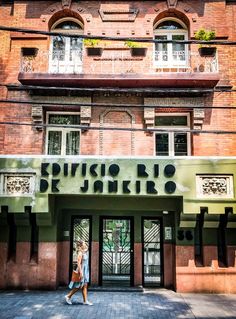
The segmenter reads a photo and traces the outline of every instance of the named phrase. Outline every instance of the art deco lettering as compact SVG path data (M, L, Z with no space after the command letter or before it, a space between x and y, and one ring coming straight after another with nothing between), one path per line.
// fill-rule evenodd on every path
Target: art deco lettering
M80 193L87 193L90 189L94 193L117 193L119 188L121 188L123 194L132 194L130 193L140 194L143 187L145 190L146 194L158 194L157 182L160 172L159 164L154 164L151 169L147 169L146 164L136 164L135 170L136 172L134 178L126 178L128 179L121 178L121 166L115 163L111 164L102 164L96 163L90 164L86 163L66 163L62 164L54 163L41 163L41 169L40 192L46 192L51 190L52 193L60 192L60 186L61 177L70 179L73 186L73 178L79 178L80 185L78 191ZM165 166L162 174L168 179L164 186L165 193L170 194L174 193L176 189L176 185L174 181L169 180L175 173L175 167L169 164Z

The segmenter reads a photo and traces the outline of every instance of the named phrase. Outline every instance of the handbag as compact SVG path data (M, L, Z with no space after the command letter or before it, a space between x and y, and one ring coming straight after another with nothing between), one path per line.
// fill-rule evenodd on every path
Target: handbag
M74 270L72 272L71 281L76 282L80 282L82 278L81 274L77 272Z

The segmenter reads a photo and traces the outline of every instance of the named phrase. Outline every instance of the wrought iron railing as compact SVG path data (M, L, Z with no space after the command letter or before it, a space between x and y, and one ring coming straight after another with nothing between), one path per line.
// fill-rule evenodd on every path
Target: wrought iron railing
M217 53L213 56L202 56L196 51L193 52L185 50L181 51L172 51L171 54L166 51L159 51L155 51L154 65L157 71L162 72L202 72L213 73L218 72L218 64Z
M218 64L217 53L213 56L206 56L202 57L197 51L174 51L171 56L165 51L155 51L154 56L148 55L145 57L132 57L129 50L117 50L113 51L109 50L103 50L102 56L94 57L86 57L86 51L81 49L82 50L73 50L66 54L66 51L56 51L52 52L39 50L36 56L22 56L21 67L21 72L26 73L50 73L54 74L61 73L70 73L78 74L82 73L87 74L130 74L134 73L145 74L156 74L156 72L185 72L193 73L197 72L202 73L213 73L218 72Z

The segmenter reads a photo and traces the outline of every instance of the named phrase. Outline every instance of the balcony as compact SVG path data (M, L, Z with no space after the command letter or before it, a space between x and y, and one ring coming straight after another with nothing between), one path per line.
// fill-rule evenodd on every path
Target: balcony
M179 51L173 52L169 58L166 51L155 51L154 57L150 49L146 56L132 56L128 48L114 50L104 49L101 56L87 56L86 50L72 50L66 54L65 51L40 51L34 56L22 56L21 67L18 80L24 85L65 86L98 87L100 86L112 87L196 87L213 88L219 80L218 65L217 55L206 57L201 57L197 51Z

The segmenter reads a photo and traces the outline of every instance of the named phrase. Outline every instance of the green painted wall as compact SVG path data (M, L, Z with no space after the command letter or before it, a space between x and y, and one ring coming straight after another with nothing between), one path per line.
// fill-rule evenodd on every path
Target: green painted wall
M17 234L17 241L28 241L30 237L30 227L26 207L30 206L33 213L37 215L37 224L39 228L39 241L47 241L70 240L63 235L65 230L69 230L72 215L93 215L93 240L98 240L99 217L107 215L122 216L134 216L135 242L141 242L140 228L141 216L156 217L163 216L163 226L171 226L177 244L184 245L193 244L194 240L178 240L178 230L190 230L194 233L196 214L199 214L202 207L207 207L208 212L204 225L205 229L203 233L204 244L211 245L216 244L216 230L218 226L219 214L225 213L225 207L232 207L234 214L231 214L231 227L236 227L236 209L235 188L236 158L184 158L180 159L164 158L109 158L87 157L80 156L76 157L44 157L40 156L16 158L10 157L0 157L0 175L8 173L33 174L35 183L33 194L20 196L6 195L3 191L3 185L1 185L0 202L1 211L0 218L0 226L2 230L0 236L0 241L7 241L8 235L5 207L9 208L8 213L14 213L18 229ZM196 179L197 174L232 174L234 198L197 198ZM108 192L108 181L118 181L117 192ZM234 231L230 229L227 233L227 243L233 245L235 241ZM166 182L175 182L176 190L170 194L165 189ZM166 165L174 165L175 173L168 177L165 173ZM94 194L94 186L98 180L103 184L103 194L98 191ZM147 194L147 182L151 182L152 186L157 190L157 194ZM145 176L138 176L138 164L145 165ZM129 181L127 186L131 193L124 194L123 181ZM89 187L84 193L81 188L87 179ZM46 186L45 191L39 191L43 179ZM136 181L140 181L140 194L136 188ZM162 216L163 211L173 212ZM119 165L119 171L112 171L111 167L117 169ZM86 173L81 169L86 166ZM42 162L45 166L42 170Z
M9 207L9 212L24 212L24 206L31 206L33 211L39 213L48 213L50 209L49 205L48 196L50 194L94 195L94 183L100 181L103 183L103 193L96 192L97 196L114 196L114 193L108 193L108 183L114 181L118 181L118 189L115 196L124 196L122 186L124 181L130 181L128 186L130 193L125 196L129 197L131 196L144 197L148 196L157 197L172 197L179 196L183 198L183 209L184 213L199 213L200 207L208 207L209 214L220 213L224 213L224 208L226 204L236 208L236 203L235 196L236 190L235 188L236 158L196 158L192 157L180 159L174 159L166 157L160 158L111 158L85 157L81 156L75 157L54 157L41 156L16 158L12 157L0 157L0 173L8 172L30 173L35 174L35 193L31 196L13 196L10 198L1 193L1 205L5 205ZM234 197L226 199L208 198L210 199L197 198L196 179L197 174L232 174L234 183ZM146 187L148 182L154 182L158 194L147 194ZM176 183L176 189L173 193L168 194L165 189L166 183L170 181ZM165 167L172 164L176 170L174 175L169 177L165 173ZM138 176L138 165L145 165L145 172L149 176ZM84 194L81 188L84 184L85 179L88 181L88 189ZM109 169L112 167L119 166L119 172L112 173ZM140 181L140 193L136 195L136 182ZM40 183L46 185L45 192L40 192ZM82 165L86 165L86 171L83 175ZM159 175L155 174L157 165L159 168ZM41 171L41 163L44 163L44 169ZM64 171L64 167L67 167L67 171ZM102 166L105 170L103 175Z

